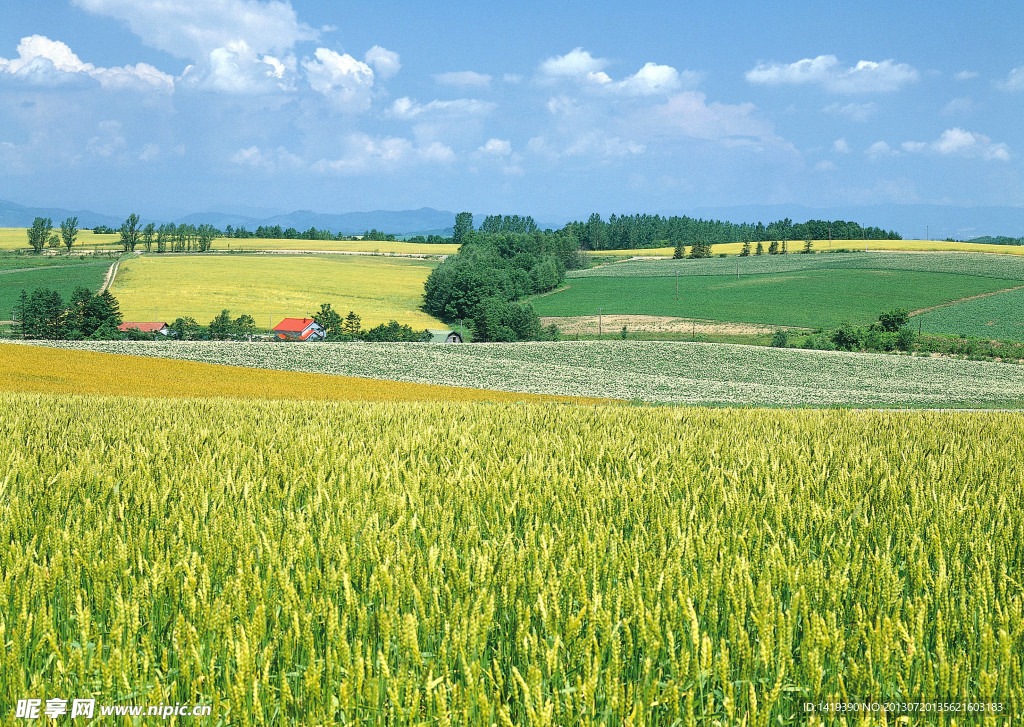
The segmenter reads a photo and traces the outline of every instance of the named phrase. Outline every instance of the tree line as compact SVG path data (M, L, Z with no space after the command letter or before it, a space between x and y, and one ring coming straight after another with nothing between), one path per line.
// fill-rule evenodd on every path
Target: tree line
M37 288L30 293L22 290L14 312L14 324L12 332L15 337L29 339L81 340L88 339L98 340L124 337L117 327L122 321L119 305L115 297L108 291L96 294L79 285L65 302L58 291L46 288Z

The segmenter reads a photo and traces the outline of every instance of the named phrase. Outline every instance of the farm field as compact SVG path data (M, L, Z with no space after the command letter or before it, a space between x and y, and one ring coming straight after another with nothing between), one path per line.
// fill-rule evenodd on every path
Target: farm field
M920 322L922 331L926 332L959 335L978 338L1024 341L1024 290L1012 290L923 313L913 319L915 323Z
M83 248L87 251L97 247L116 249L120 249L119 234L106 234L98 235L89 230L79 230L73 251ZM30 249L27 235L26 228L0 228L0 250ZM54 220L54 231L59 234L61 220Z
M953 274L888 270L828 269L739 276L726 274L714 276L680 275L677 282L673 277L577 277L568 280L561 291L536 297L530 302L540 316L597 316L599 309L610 314L666 316L771 325L817 328L835 328L843 323L864 324L876 320L880 313L895 308L913 310L1022 284L1015 280Z
M244 313L254 316L259 328L287 317L303 317L317 312L322 303L328 303L344 317L350 309L361 316L363 328L369 328L393 319L417 329L444 327L442 323L420 311L424 282L436 263L428 261L386 257L286 255L259 256L175 255L161 256L150 254L123 262L110 290L119 301L124 320L147 321L156 318L168 321L187 315L204 324L227 308L236 317Z
M101 704L201 704L222 724L541 724L685 724L689 714L701 723L804 724L804 702L970 703L998 711L956 722L1019 718L1024 712L1024 613L1022 571L1024 420L1018 414L737 410L438 403L282 402L98 398L0 393L0 440L7 442L0 523L0 617L7 647L0 650L0 701L90 695Z
M814 251L825 252L842 248L862 250L893 251L951 251L1016 255L1024 255L1024 246L1013 246L925 240L833 240L819 240L813 242ZM675 247L668 247L613 250L584 251L589 256L649 256L672 257ZM736 255L742 250L743 242L712 245L712 255L724 254ZM804 240L790 240L787 246L790 254L799 253L804 244ZM756 248L756 243L752 243L752 253ZM766 252L769 244L765 242L764 245Z
M92 259L88 256L84 259L74 256L44 256L0 255L0 320L11 320L13 311L18 302L22 289L29 293L38 288L48 288L58 291L65 301L77 286L83 286L97 293L113 260L107 257Z
M337 343L299 344L204 342L51 342L46 345L105 352L211 362L250 367L313 372L500 390L661 403L696 404L723 406L925 408L1024 408L1024 366L1014 364L878 354L782 349L738 345L648 341L600 341L458 345Z
M609 403L603 399L582 399L446 386L264 369L260 370L185 360L142 358L80 350L0 343L0 391L90 395L198 398L247 398L327 401L472 401L505 402L513 401L597 403Z
M371 240L333 241L251 238L247 239L217 238L213 244L213 251L238 250L250 251L271 250L334 251L396 253L401 254L439 256L444 255L452 255L458 252L459 245L453 244L418 245L400 241L375 241Z

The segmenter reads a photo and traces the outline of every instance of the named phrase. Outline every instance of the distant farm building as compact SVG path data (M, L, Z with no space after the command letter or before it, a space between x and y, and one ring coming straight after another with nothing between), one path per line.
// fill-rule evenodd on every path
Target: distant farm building
M159 334L166 336L171 333L169 326L166 322L124 322L118 326L118 330L122 332L127 332L130 330L135 330L142 333Z
M300 340L304 341L323 340L327 337L325 330L313 318L286 318L271 330L279 340Z
M459 332L448 330L440 330L428 329L431 336L430 342L435 343L463 343L463 339Z

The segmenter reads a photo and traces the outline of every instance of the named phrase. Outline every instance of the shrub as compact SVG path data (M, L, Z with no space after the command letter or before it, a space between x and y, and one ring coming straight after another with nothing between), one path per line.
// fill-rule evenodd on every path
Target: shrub
M775 331L771 343L771 347L784 348L788 346L789 336L787 331L780 329Z

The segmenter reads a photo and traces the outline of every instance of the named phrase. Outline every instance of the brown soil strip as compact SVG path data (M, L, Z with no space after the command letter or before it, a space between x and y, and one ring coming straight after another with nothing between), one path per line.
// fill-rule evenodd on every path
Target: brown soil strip
M937 309L954 305L968 301L996 295L1007 292L1018 290L1024 288L1024 285L1019 285L1010 288L979 294L932 306L912 311L908 315L912 317L926 313Z
M724 322L663 316L637 315L602 315L601 320L601 329L606 334L612 334L626 327L627 331L638 332L684 333L742 335L760 335L771 334L783 327L787 330L803 330L791 327L769 326L755 324ZM564 335L598 335L599 322L597 316L579 316L577 317L541 317L541 323L545 326L555 324Z

